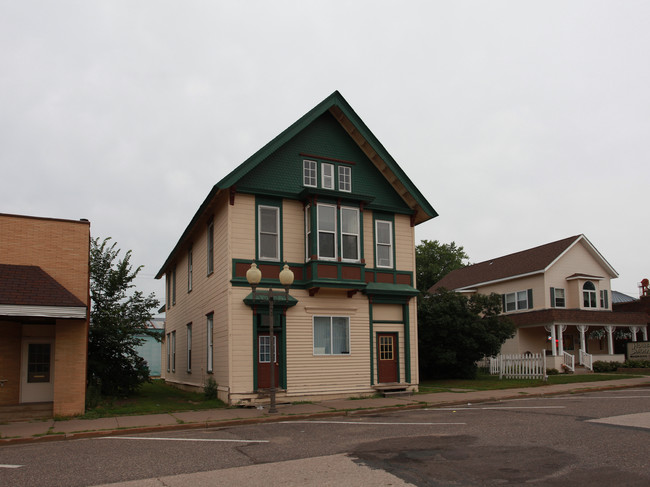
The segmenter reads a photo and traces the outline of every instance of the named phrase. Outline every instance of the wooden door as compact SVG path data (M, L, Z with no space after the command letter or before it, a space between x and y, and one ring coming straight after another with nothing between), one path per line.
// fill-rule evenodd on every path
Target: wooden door
M378 383L395 383L399 382L398 373L398 363L397 356L398 352L397 341L397 333L377 333L377 359Z
M266 389L270 388L271 378L270 380L271 366L273 362L274 383L275 387L279 389L280 379L280 371L278 358L280 355L280 351L278 348L278 335L273 335L274 348L273 353L270 346L271 342L270 337L270 333L258 333L257 373L257 381L258 389ZM272 354L274 359L271 359Z

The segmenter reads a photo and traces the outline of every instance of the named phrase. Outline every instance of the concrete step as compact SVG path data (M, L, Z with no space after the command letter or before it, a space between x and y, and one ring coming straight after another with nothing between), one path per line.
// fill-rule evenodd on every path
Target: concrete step
M0 406L0 422L18 421L25 420L49 418L53 417L53 402L46 402L44 403L29 403Z

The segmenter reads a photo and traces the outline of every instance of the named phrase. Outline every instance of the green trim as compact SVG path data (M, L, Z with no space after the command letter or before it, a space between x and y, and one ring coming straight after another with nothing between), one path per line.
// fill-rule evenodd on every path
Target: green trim
M243 299L244 303L250 307L258 307L262 310L265 310L268 315L269 300L267 295L256 293L255 296L255 300L253 300L253 294L252 292ZM275 296L273 305L276 307L287 308L295 306L298 302L298 300L290 295L286 298L283 296Z
M370 368L371 386L375 385L374 376L374 357L373 330L374 326L373 313L373 302L369 298L369 328L370 350Z
M406 382L411 383L411 347L410 330L409 307L408 303L403 305L403 325L404 329L405 351L405 374Z

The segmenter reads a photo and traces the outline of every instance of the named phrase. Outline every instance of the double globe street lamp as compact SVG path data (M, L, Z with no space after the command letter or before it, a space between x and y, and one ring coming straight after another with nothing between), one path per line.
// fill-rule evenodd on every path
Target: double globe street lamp
M285 264L279 274L280 283L284 287L285 291L274 291L271 287L267 290L257 290L257 287L261 281L262 277L262 273L254 261L246 273L246 278L252 289L253 297L253 306L256 306L256 296L259 295L268 298L269 314L269 347L270 379L270 402L269 413L277 413L276 404L275 365L276 350L274 338L274 314L273 310L275 298L284 297L286 305L288 303L289 291L290 287L294 280L294 273L290 270L289 266Z

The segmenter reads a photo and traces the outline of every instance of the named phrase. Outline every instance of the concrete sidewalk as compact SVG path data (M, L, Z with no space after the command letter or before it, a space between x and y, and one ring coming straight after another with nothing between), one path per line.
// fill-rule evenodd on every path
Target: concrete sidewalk
M116 417L94 419L46 420L0 424L0 445L15 443L51 441L101 436L118 435L157 431L228 426L270 421L284 421L329 416L341 416L366 413L372 411L387 411L411 408L438 407L529 397L538 397L561 394L638 387L650 387L650 377L637 378L511 389L482 391L464 391L418 394L407 397L327 400L295 404L278 404L278 414L268 414L267 409L245 408L229 408L179 412L175 413Z

